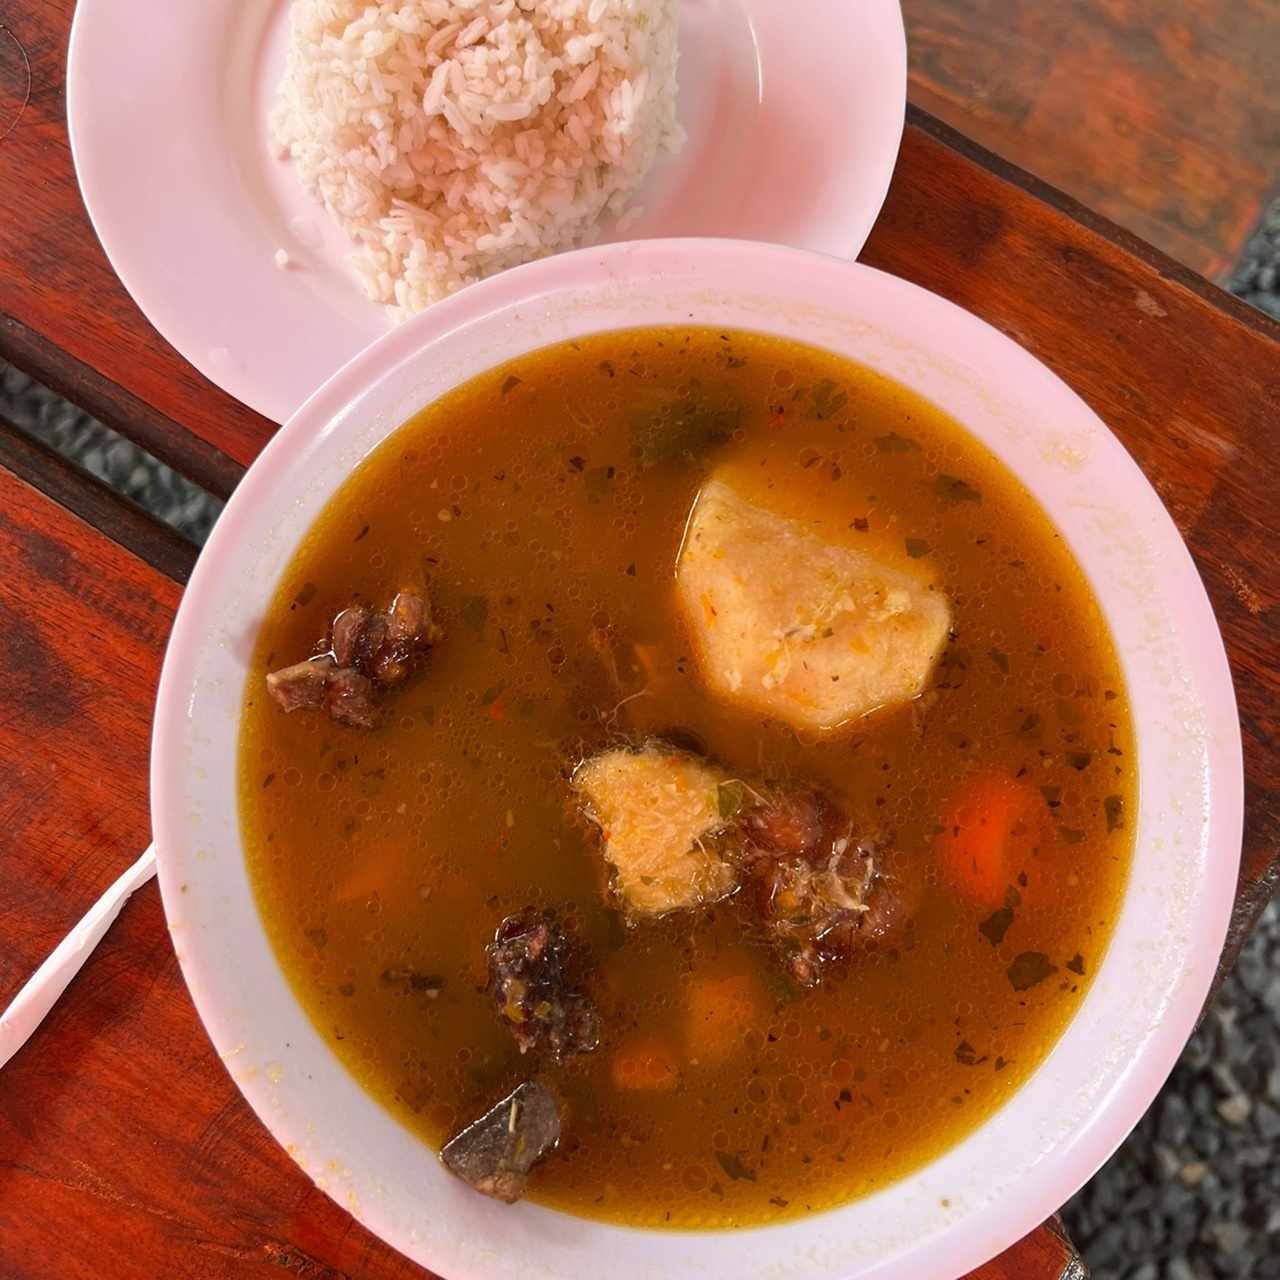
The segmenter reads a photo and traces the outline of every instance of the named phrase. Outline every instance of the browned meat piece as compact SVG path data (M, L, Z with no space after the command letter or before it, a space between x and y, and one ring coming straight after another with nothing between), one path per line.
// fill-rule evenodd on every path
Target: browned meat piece
M376 722L373 684L358 671L348 668L340 668L329 673L325 696L325 704L331 718L339 723L361 728L371 728Z
M799 985L811 986L820 981L824 964L839 959L847 959L863 930L879 890L873 847L853 840L850 823L827 797L817 791L794 791L773 796L744 815L742 824L750 843L746 856L746 877L753 902L768 933L785 949L787 969Z
M565 970L571 948L567 936L551 915L528 912L506 918L488 948L489 984L501 1016L510 1026L522 1054L532 1048L547 1048L557 1060L595 1049L599 1040L599 1019L593 1006L582 994L569 990Z
M365 650L373 615L367 606L357 604L342 611L333 621L331 649L335 661L339 667L355 667L366 658Z
M531 1167L558 1145L561 1127L560 1105L549 1089L538 1080L522 1084L484 1115L461 1131L441 1149L440 1158L448 1170L478 1191L507 1203L513 1203L525 1193Z
M425 596L402 590L382 614L360 603L340 612L332 624L329 653L267 675L268 691L287 713L303 707L324 707L335 722L367 729L376 723L376 691L402 683L443 632L432 621Z
M414 592L404 591L397 594L385 612L375 614L367 606L358 604L350 607L338 615L333 624L332 653L339 667L351 667L383 687L401 683L410 675L417 661L441 635L440 629L433 623L424 597Z
M333 658L326 656L307 660L268 674L266 680L268 691L272 698L287 712L306 707L317 707L323 704L329 679L334 669Z
M744 815L743 826L752 844L758 849L781 856L807 858L817 855L825 842L829 842L841 818L825 795L815 790L805 790L782 795L751 810Z

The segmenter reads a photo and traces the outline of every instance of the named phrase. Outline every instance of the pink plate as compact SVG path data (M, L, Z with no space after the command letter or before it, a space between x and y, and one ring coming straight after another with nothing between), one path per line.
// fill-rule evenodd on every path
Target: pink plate
M348 243L271 147L267 119L284 63L286 0L188 0L160 5L153 0L78 0L67 68L67 107L72 148L83 196L97 233L119 278L158 331L207 378L268 417L283 422L316 387L391 325L381 307L367 301L348 262ZM690 137L680 156L659 163L639 199L646 213L627 230L629 238L711 235L775 242L851 258L860 251L885 198L906 114L906 51L899 0L803 0L803 18L784 0L682 0L679 116ZM293 264L281 271L273 257L283 247Z
M1136 465L1095 414L1058 377L999 332L937 296L870 268L769 245L686 239L620 244L563 255L505 273L439 304L370 347L319 390L279 432L238 487L195 569L176 621L161 683L152 756L152 810L164 904L182 969L209 1034L256 1113L315 1181L394 1247L453 1280L855 1280L952 1280L1003 1250L1058 1208L1108 1157L1151 1102L1190 1033L1214 975L1234 895L1242 822L1241 744L1230 675L1209 602L1177 530ZM627 326L685 322L759 330L822 345L903 382L950 413L1012 468L1058 526L1092 584L1121 655L1133 713L1141 782L1133 870L1110 946L1074 1019L1044 1063L997 1114L940 1158L872 1196L804 1220L737 1232L641 1232L585 1221L526 1202L508 1208L477 1195L443 1171L434 1154L354 1082L306 1017L276 962L248 882L236 809L236 749L248 664L261 619L300 540L354 465L416 411L475 374L552 342Z

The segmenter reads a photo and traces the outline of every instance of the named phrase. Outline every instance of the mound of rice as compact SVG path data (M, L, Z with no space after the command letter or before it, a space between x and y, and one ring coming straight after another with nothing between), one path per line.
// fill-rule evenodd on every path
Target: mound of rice
M369 295L402 319L469 282L510 266L590 241L602 216L622 216L660 149L677 150L684 138L676 117L676 0L293 0L287 68L270 124L283 153L293 158L300 176L359 246L353 261Z

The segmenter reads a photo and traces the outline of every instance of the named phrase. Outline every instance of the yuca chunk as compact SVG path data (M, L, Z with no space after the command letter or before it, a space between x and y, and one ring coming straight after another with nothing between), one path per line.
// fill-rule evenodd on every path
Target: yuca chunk
M950 611L946 597L922 579L886 565L869 554L826 541L800 522L780 516L748 502L725 483L713 479L705 485L695 503L677 566L677 598L709 686L717 694L801 728L826 731L881 707L920 695L949 633Z
M728 825L721 815L720 784L729 778L722 770L692 755L652 743L639 750L614 749L585 760L573 774L573 786L583 802L586 814L601 828L605 857L616 870L616 888L630 910L638 914L655 915L716 900L730 892L736 885L735 871L713 848L714 838Z

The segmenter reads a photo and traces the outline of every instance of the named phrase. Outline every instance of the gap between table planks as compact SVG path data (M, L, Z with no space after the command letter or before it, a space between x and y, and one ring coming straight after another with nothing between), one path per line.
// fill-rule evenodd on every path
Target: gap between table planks
M7 1280L128 1280L177 1275L190 1278L279 1277L282 1271L321 1280L408 1280L426 1274L365 1231L294 1166L242 1100L200 1026L176 963L154 884L140 890L39 1031L0 1074L0 1274ZM10 763L0 801L11 870L0 882L0 998L3 1002L148 838L147 755L152 704L164 645L180 593L178 583L47 496L52 492L148 553L131 514L121 522L84 488L97 483L59 459L5 446L0 424L0 454L6 463L37 467L38 490L0 466L0 636L7 680L0 698L0 751ZM1058 1227L1049 1223L973 1274L972 1280L1077 1280L1086 1273ZM181 577L189 570L190 548L185 565L157 527L164 563Z

